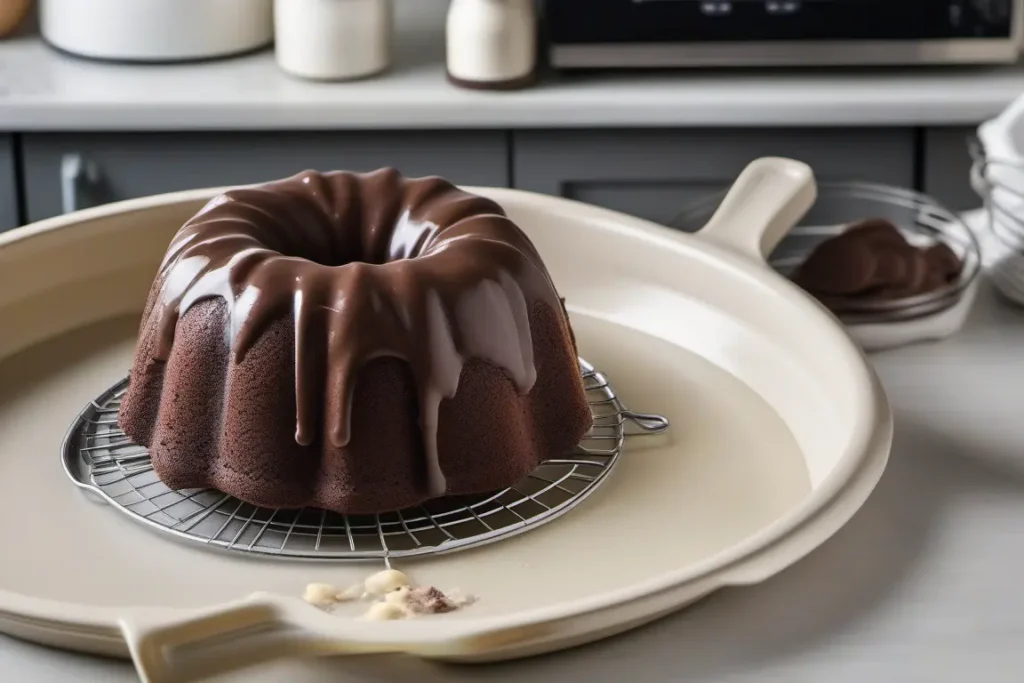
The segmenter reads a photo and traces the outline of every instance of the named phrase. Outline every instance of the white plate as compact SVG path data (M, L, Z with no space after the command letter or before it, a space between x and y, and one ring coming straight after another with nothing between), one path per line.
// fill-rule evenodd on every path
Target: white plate
M310 565L244 559L176 544L83 497L65 478L58 453L63 434L84 403L125 374L131 357L136 322L153 274L173 231L215 192L204 190L136 200L57 218L0 236L0 449L0 542L9 561L0 563L0 629L45 643L123 656L129 648L146 680L165 680L283 654L399 651L470 662L522 656L587 642L651 620L724 586L759 582L805 555L838 529L864 501L883 470L891 441L891 415L879 382L854 344L823 309L765 266L761 258L810 205L814 194L810 170L796 162L771 158L753 163L701 237L687 236L628 216L570 201L504 189L470 188L497 199L537 244L570 308L583 355L608 374L627 407L667 415L673 424L668 436L630 442L615 472L592 497L561 520L509 541L401 566L419 582L473 592L480 602L450 616L374 624L322 613L295 598L314 579L345 586L366 576L367 567ZM250 624L264 626L263 634L219 645L212 660L198 647L191 658L173 657L173 646Z

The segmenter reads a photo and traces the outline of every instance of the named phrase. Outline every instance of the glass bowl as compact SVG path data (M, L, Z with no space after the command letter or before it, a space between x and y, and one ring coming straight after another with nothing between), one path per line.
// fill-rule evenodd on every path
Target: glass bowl
M867 300L848 303L845 311L837 316L845 323L873 323L910 320L940 312L956 305L977 277L981 267L979 246L973 233L959 217L928 196L910 190L878 184L859 182L819 183L816 203L769 256L769 263L780 274L790 278L818 244L841 233L851 224L874 218L885 219L897 227L910 244L923 248L944 242L964 264L956 280L928 293L887 300ZM694 202L683 209L670 223L671 227L694 233L705 225L717 209L725 195L723 191Z

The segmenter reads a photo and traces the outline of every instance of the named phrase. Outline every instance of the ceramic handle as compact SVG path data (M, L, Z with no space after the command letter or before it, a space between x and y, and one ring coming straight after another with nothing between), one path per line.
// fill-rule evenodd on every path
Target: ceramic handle
M212 673L208 657L204 656L204 650L209 650L209 642L233 637L236 644L282 624L280 614L274 602L251 598L240 603L185 617L170 617L160 612L142 612L122 621L122 631L128 645L132 660L142 683L184 683ZM246 666L254 662L220 655L216 660L216 671L221 673Z
M142 683L185 683L223 674L280 658L325 655L385 653L399 650L385 641L366 640L353 630L353 620L330 617L334 627L326 630L318 627L310 616L311 606L265 594L256 594L242 601L183 616L159 611L141 611L122 621L121 626L135 667Z
M379 654L400 653L436 657L464 655L511 645L549 635L557 626L553 624L535 624L515 627L495 627L487 622L414 620L391 622L373 622L326 614L300 601L259 593L239 602L187 615L162 611L140 611L122 620L121 625L133 661L142 683L185 683L281 658L355 654Z
M813 204L818 193L812 170L804 163L789 159L765 156L749 164L740 175L713 216L698 234L701 238L716 243L762 262L794 225L800 220Z

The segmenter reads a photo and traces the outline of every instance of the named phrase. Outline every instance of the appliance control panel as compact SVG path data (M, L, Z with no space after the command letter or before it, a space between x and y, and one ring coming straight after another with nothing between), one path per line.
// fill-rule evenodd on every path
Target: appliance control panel
M833 41L922 41L926 40L1008 38L1013 35L1020 3L1015 0L544 0L549 41L553 44L674 43Z

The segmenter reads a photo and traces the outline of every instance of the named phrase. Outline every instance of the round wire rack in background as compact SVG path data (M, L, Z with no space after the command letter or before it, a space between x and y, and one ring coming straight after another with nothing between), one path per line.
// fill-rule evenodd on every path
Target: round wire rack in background
M989 211L992 220L989 226L995 235L1009 247L1024 250L1024 160L998 157L987 153L982 143L975 137L968 139L968 147L973 163L971 173L971 185L982 197Z
M376 515L344 515L317 509L286 510L258 508L215 490L171 490L157 479L147 449L131 442L117 424L117 415L127 378L92 401L73 423L65 440L62 455L65 470L75 484L96 495L132 519L170 537L240 554L311 560L382 560L443 553L477 546L516 535L560 517L585 499L606 477L619 459L629 424L637 428L636 434L663 432L669 425L664 416L636 414L624 408L606 377L581 359L580 365L595 425L574 452L545 462L521 482L500 492L477 496L438 499L419 507Z
M843 232L850 224L873 218L886 219L897 227L911 244L922 247L944 242L961 259L963 266L960 275L950 284L928 293L889 300L867 300L847 303L842 318L846 323L903 321L930 315L954 306L977 277L981 269L981 254L975 235L961 218L928 196L909 190L880 184L860 182L826 182L819 184L816 202L798 226L794 227L770 256L769 262L777 272L789 277L818 244ZM724 197L724 191L707 197L688 206L669 224L673 227L688 231L698 231L712 216Z

